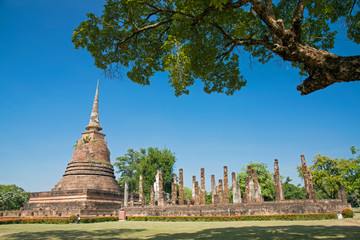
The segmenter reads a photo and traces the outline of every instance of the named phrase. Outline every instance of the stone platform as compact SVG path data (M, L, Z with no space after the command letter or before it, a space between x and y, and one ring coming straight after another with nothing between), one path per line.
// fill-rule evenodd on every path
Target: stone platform
M45 192L38 192L30 193L30 201L19 211L6 211L0 212L0 216L5 217L68 217L72 215L80 214L80 216L116 216L121 204L121 199L123 199L123 194L118 194L111 192L87 189L88 190L75 190L63 192L57 192L53 191Z
M315 201L311 200L287 200L279 202L262 202L230 204L214 205L210 204L202 205L176 205L154 206L132 207L125 207L127 217L128 216L225 216L248 215L267 215L290 214L301 214L324 213L340 213L347 208L351 208L351 205L340 200L319 200Z

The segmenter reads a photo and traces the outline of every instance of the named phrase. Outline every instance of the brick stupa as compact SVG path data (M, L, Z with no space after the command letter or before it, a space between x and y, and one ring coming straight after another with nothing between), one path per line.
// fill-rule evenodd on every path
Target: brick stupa
M68 165L63 177L50 192L39 192L30 194L29 203L24 207L23 212L27 216L31 210L30 216L61 216L63 217L76 214L92 216L114 215L120 207L123 196L123 192L115 179L113 166L110 161L110 153L107 147L107 142L104 140L105 134L101 133L102 128L99 122L98 105L98 84L97 87L89 124L86 128L88 130L82 133L82 138L76 142L72 159Z

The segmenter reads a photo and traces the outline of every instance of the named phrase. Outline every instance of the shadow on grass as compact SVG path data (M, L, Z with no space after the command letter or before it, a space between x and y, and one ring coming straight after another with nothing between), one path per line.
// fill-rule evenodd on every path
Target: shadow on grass
M134 234L138 232L144 231L146 229L105 229L103 230L86 231L80 230L54 230L50 231L32 232L23 232L11 234L3 236L5 240L6 239L32 239L36 240L53 239L66 240L81 239L85 239L89 240L94 239L115 239L119 238L123 234L129 235Z
M194 233L165 234L158 234L148 239L221 239L284 239L320 239L318 238L327 239L344 239L351 240L349 239L360 240L360 227L348 226L299 226L293 225L295 226L285 226L263 227L258 227L220 228L208 229Z
M215 228L207 229L192 233L156 233L152 234L150 228L148 234L141 236L147 239L233 239L315 239L339 239L356 240L360 239L360 227L354 226L300 226L295 225L291 226L257 227L247 227ZM6 235L4 239L61 239L59 240L71 239L135 239L140 236L137 234L147 229L103 229L105 230L85 231L80 231L74 230L34 232L24 232Z

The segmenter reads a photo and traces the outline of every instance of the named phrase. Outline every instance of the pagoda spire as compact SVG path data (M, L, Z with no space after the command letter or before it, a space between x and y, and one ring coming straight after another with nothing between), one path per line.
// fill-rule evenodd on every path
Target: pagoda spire
M102 128L99 122L99 118L98 103L98 95L99 81L98 79L97 86L95 96L91 113L89 125L85 128L89 131L98 131L102 130Z

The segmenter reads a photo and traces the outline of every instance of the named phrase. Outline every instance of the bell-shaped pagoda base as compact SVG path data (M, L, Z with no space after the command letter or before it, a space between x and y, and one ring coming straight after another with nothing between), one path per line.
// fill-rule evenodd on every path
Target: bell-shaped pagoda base
M115 179L114 170L110 160L110 153L107 147L106 141L104 140L105 134L95 131L82 132L82 138L77 141L72 159L68 165L63 177L50 192L31 193L29 202L24 208L25 212L31 212L32 216L57 216L66 217L75 214L94 216L111 215L115 214L120 207L123 199L123 192Z

